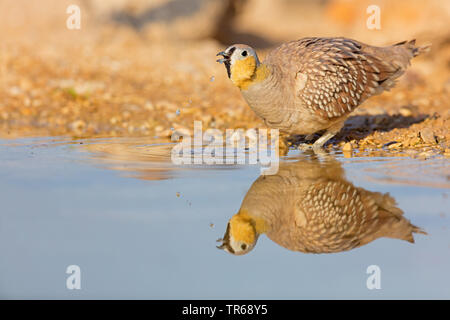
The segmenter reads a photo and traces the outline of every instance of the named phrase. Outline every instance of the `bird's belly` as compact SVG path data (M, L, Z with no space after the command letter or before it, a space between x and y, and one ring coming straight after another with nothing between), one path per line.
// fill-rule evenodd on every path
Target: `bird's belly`
M283 132L291 134L300 134L305 135L314 133L321 130L327 129L329 126L329 122L312 113L305 108L293 105L273 102L274 103L262 103L258 101L247 101L251 108L259 117L263 119L266 125L271 128L278 129Z

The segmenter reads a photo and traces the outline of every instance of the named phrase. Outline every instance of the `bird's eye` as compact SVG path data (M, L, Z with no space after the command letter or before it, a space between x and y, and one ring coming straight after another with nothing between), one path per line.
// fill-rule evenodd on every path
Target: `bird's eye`
M246 244L242 244L241 247L242 250L244 250L248 247L247 246Z
M248 53L247 52L247 51L244 51L240 54L245 57L245 55L246 57Z

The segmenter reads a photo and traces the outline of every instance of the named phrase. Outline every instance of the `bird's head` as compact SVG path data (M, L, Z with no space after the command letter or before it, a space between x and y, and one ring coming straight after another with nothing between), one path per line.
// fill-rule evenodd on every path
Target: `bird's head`
M267 76L266 73L257 71L265 71L260 68L261 64L254 49L247 45L239 44L231 45L224 51L217 53L224 58L221 58L216 61L224 64L226 68L228 76L235 85L244 90L253 82L261 80Z
M259 236L258 227L257 222L248 216L249 215L237 213L229 220L225 234L223 238L217 241L222 241L222 244L216 248L222 249L232 254L237 255L242 255L246 254L252 250L256 244Z

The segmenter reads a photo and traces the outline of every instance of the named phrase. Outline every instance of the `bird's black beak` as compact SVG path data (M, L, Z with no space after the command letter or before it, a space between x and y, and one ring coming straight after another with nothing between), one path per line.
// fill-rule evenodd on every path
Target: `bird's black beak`
M216 247L219 249L224 250L229 250L227 251L234 254L234 250L231 247L229 243L230 241L230 223L228 223L227 226L225 234L223 238L224 239L218 239L217 242L222 242L222 244Z
M230 59L232 52L233 54L234 49L228 51L228 53L224 51L219 52L216 56L222 56L223 58L216 60L217 62L222 63L225 65L229 79L231 76L230 64L231 65Z
M216 60L216 61L220 63L224 63L229 61L230 57L225 51L223 51L219 52L216 56L222 56L223 58Z

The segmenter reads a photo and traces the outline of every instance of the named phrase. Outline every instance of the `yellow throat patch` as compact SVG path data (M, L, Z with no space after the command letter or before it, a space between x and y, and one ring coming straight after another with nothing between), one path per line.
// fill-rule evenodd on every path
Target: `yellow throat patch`
M261 81L267 78L269 71L266 65L262 64L261 63L258 67L255 59L252 55L242 60L236 60L231 68L231 81L238 87L242 90L246 90L250 85Z
M230 224L230 232L233 238L237 241L241 241L245 243L251 244L255 242L258 235L265 232L265 225L263 219L254 219L248 214L247 210L241 210L231 218L229 222Z

